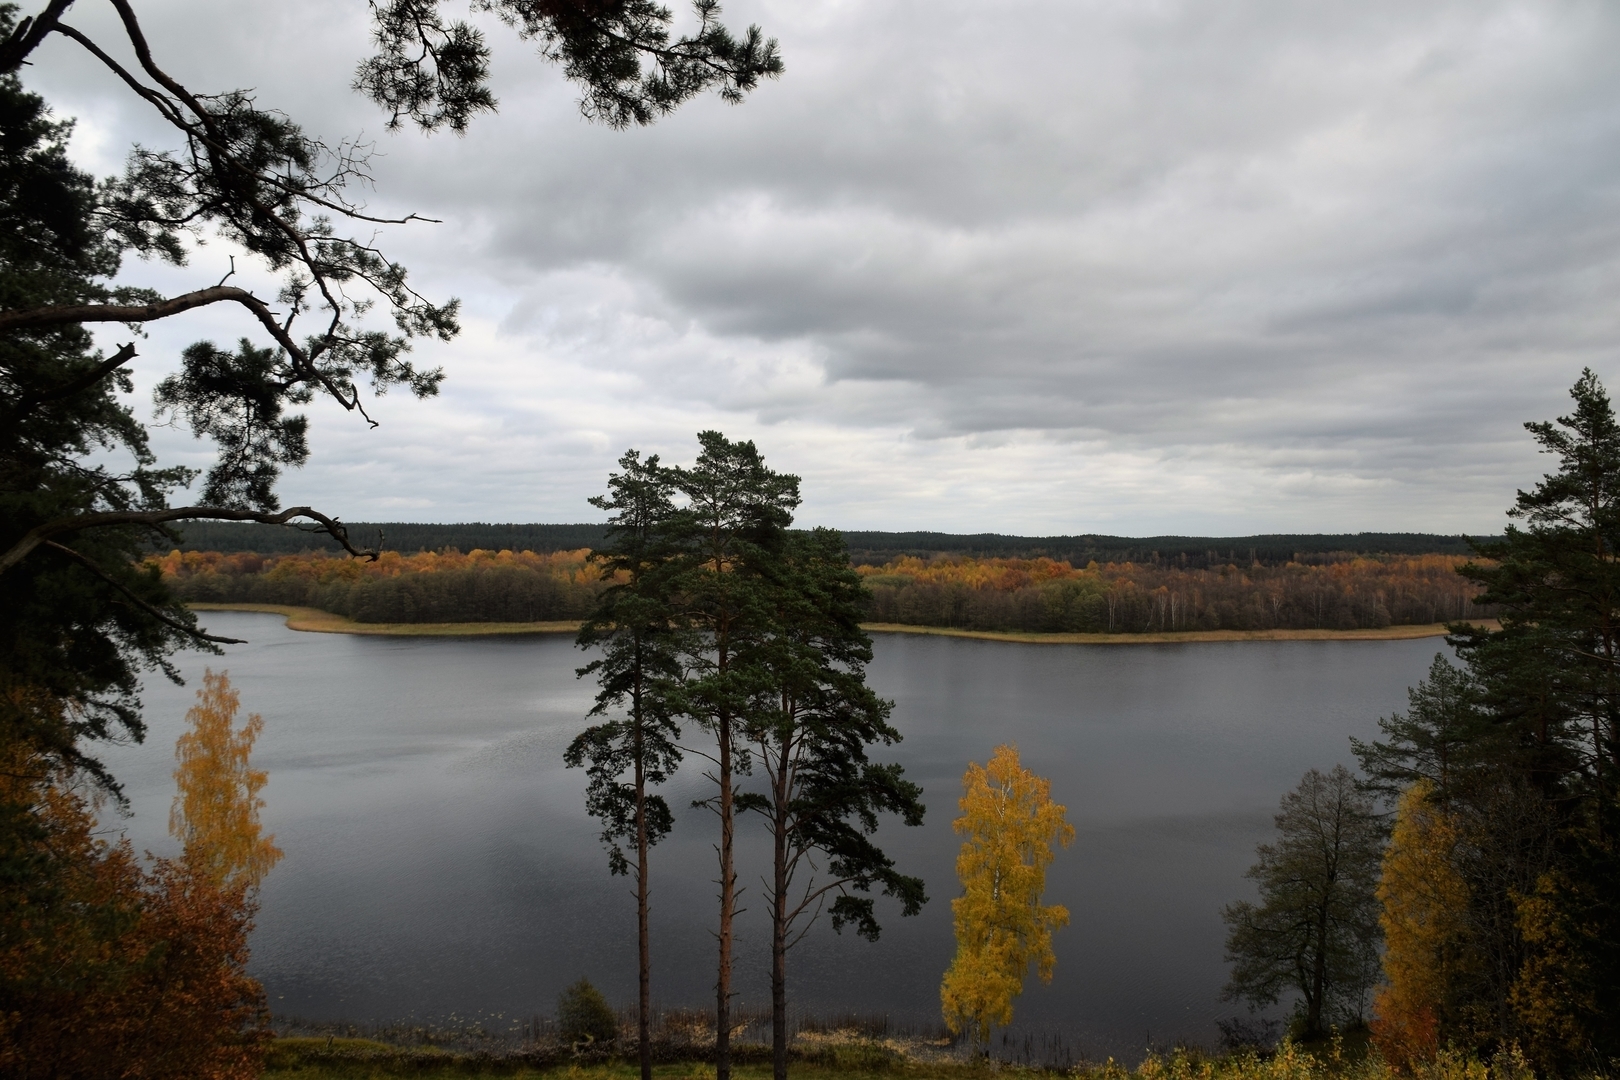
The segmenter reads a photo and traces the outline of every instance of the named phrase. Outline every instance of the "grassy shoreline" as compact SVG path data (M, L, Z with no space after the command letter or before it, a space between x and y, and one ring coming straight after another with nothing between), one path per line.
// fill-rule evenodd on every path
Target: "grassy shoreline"
M930 635L1031 644L1100 644L1115 645L1254 641L1403 640L1444 636L1445 624L1405 625L1374 629L1329 630L1191 631L1126 634L1000 632L886 623L862 624L868 632ZM196 602L189 605L195 611L245 611L283 615L290 630L321 633L344 633L373 636L440 637L498 636L576 633L580 624L576 621L497 623L361 623L318 609L277 604Z
M580 626L579 621L439 623L360 623L339 615L313 608L274 604L193 602L188 605L194 611L241 611L278 614L286 616L286 625L292 630L321 633L343 633L372 636L438 637L499 636L558 633L575 634Z

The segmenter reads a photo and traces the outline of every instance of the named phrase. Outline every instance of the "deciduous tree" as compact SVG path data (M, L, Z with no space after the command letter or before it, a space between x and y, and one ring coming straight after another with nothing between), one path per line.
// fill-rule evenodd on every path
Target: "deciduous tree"
M952 904L957 951L940 987L944 1018L951 1030L987 1046L992 1028L1011 1024L1014 1000L1032 963L1042 981L1051 982L1056 961L1051 946L1052 931L1070 921L1066 907L1042 904L1046 871L1054 856L1053 842L1066 847L1075 835L1062 806L1050 800L1050 782L1021 767L1015 746L998 746L987 766L971 763L963 778L962 815L952 825L965 838L956 866L963 892Z
M1374 999L1373 1039L1387 1061L1402 1067L1432 1059L1441 1048L1442 1021L1455 1003L1461 969L1466 964L1469 898L1468 886L1456 866L1460 834L1435 785L1425 778L1412 785L1400 799L1390 843L1384 853L1377 891L1385 947L1382 964L1386 982Z
M225 887L188 859L160 860L145 870L126 841L113 844L97 836L94 807L70 772L37 756L23 757L15 745L0 773L0 794L6 806L27 805L34 809L21 828L6 831L8 866L28 866L30 873L0 896L0 1074L25 1080L98 1080L111 1074L162 1080L250 1080L260 1075L268 1032L263 989L245 973L253 909L245 879Z
M202 880L227 893L240 884L251 895L283 853L262 830L258 813L265 803L259 796L268 775L251 767L250 754L263 725L262 716L252 713L240 728L234 727L240 696L230 683L227 672L207 670L195 704L185 717L190 727L177 741L175 778L179 789L171 808L170 833L182 842L185 861Z
M1277 840L1257 847L1258 860L1245 874L1259 886L1259 904L1243 900L1227 906L1221 914L1229 929L1225 951L1234 968L1223 996L1250 1001L1252 1007L1274 1004L1285 994L1298 994L1297 1029L1302 1038L1322 1038L1330 1022L1361 1020L1377 972L1378 910L1376 891L1384 835L1375 808L1343 765L1326 774L1312 768L1295 789L1284 796L1276 818Z

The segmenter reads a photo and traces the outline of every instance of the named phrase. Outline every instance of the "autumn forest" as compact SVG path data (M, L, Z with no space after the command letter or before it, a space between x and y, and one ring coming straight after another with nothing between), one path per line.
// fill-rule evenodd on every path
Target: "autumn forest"
M865 617L871 622L991 631L1129 633L1217 630L1369 629L1491 617L1491 608L1473 603L1478 588L1455 572L1464 559L1453 555L1360 555L1327 552L1271 565L1230 563L1189 569L1182 560L1075 565L1050 558L987 558L909 555L855 567L870 593ZM151 560L179 595L192 602L250 602L313 607L365 623L522 622L581 619L606 583L588 563L589 549L543 553L503 551L385 553L373 563L320 553L274 554L177 551Z

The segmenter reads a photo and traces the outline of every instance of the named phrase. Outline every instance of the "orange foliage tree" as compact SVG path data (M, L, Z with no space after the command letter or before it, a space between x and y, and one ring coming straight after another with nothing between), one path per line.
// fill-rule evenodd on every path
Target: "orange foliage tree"
M1433 784L1422 779L1402 794L1391 839L1385 851L1376 895L1382 906L1380 921L1386 945L1383 961L1386 983L1374 1000L1373 1039L1386 1060L1400 1068L1432 1060L1441 1048L1441 1023L1460 963L1469 895L1468 886L1453 864L1459 833L1443 806L1435 801Z
M268 1032L264 991L245 971L257 879L279 853L257 834L255 794L264 781L248 767L249 729L229 731L236 698L224 677L210 675L180 748L182 821L246 823L254 843L225 840L219 827L194 829L181 859L158 859L145 869L126 840L115 843L97 837L96 807L73 772L15 748L0 769L0 812L21 816L26 826L4 832L13 849L0 853L7 868L27 867L26 888L5 890L0 915L0 1075L22 1079L127 1077L145 1080L247 1080L261 1073ZM238 806L203 809L205 793ZM214 720L226 714L224 741ZM235 793L224 776L236 775ZM226 752L209 752L210 740Z
M169 832L183 843L184 859L198 877L227 892L240 883L253 891L282 854L270 836L262 835L258 813L264 804L258 795L266 781L266 773L250 768L250 753L264 722L259 714L251 714L241 729L232 729L239 706L239 694L231 686L226 672L216 674L207 669L196 705L186 713L190 729L177 740L176 755L179 765L175 772L178 790L171 809Z
M963 779L962 816L953 823L956 832L966 837L956 863L964 894L952 902L957 953L940 987L944 1019L954 1034L967 1033L982 1045L987 1044L993 1027L1011 1024L1014 998L1020 994L1028 967L1034 963L1042 982L1051 982L1055 961L1051 945L1052 931L1070 921L1065 907L1041 904L1047 868L1054 856L1053 842L1067 847L1075 833L1065 817L1065 808L1050 799L1050 782L1022 768L1014 745L997 746L987 767L971 762Z

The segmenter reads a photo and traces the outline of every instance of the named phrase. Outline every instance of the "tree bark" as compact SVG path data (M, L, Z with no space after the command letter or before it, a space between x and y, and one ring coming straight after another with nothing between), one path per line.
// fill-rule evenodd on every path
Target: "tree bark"
M649 928L649 849L646 816L646 790L643 729L644 719L641 680L640 646L638 637L638 659L634 700L635 742L636 835L638 864L637 873L638 927L638 1048L642 1080L652 1080L652 1058L650 1040L650 951Z
M771 898L772 933L772 1012L773 1080L786 1080L788 1071L787 1049L786 980L788 861L789 826L788 813L788 752L784 747L773 782L773 894Z
M735 877L733 865L733 843L734 819L732 773L732 721L729 715L722 714L718 722L721 836L719 860L721 877L718 975L717 988L716 1080L730 1080L730 1005L732 968L733 918L735 899Z

